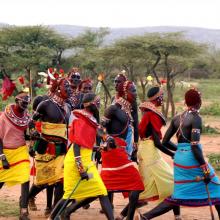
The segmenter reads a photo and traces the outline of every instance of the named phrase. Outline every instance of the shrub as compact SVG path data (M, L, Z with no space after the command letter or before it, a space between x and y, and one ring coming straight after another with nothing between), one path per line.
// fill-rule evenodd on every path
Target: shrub
M200 113L204 115L220 116L220 103L214 103L210 105L201 109Z
M214 128L209 125L202 125L202 130L203 134L219 134L219 131L215 128Z

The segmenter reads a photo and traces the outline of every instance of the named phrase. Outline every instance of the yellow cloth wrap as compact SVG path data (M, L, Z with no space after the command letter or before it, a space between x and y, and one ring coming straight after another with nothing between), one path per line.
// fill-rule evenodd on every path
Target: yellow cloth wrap
M37 185L48 184L50 185L60 181L63 177L63 171L64 159L64 155L59 156L55 158L54 156L47 154L42 154L44 155L37 154L35 158L36 173L35 184Z
M143 181L145 188L145 190L140 194L139 199L142 200L155 200L155 198L159 199L159 202L163 201L166 198L172 194L174 185L173 175L173 171L171 167L166 163L162 157L161 158L160 152L154 145L153 141L148 139L146 140L142 140L139 145L138 150L139 167L139 171Z
M67 139L67 135L66 130L67 132L66 124L61 124L45 122L42 122L41 129L42 134L54 136L59 137L66 139Z
M92 155L92 149L80 148L80 151L82 163L84 168L91 177L88 181L86 180L82 180L71 197L71 199L81 200L90 197L95 197L101 195L107 195L107 191L105 186L103 182L95 165L91 159ZM65 191L63 198L66 199L69 197L72 191L77 184L80 179L80 177L79 172L75 163L75 160L73 152L73 146L71 146L65 158L64 165L64 193Z
M3 151L10 165L10 169L3 169L2 165L2 161L0 161L0 182L4 182L6 185L11 186L18 184L21 184L26 182L29 181L30 173L30 164L28 151L28 147L26 145L20 147L16 149L3 149Z

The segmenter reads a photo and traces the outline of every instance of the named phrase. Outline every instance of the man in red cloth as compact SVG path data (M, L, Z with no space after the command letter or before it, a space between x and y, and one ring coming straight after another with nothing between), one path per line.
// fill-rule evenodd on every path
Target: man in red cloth
M127 133L128 135L129 124L133 121L131 112L132 108L132 104L136 98L137 95L135 85L130 81L125 81L122 86L121 97L115 99L113 104L105 110L104 116L101 124L106 128L108 134L115 138L116 138L116 147L110 148L106 151L102 151L102 165L101 176L105 184L107 189L109 193L118 192L129 192L129 202L127 219L132 220L134 215L135 210L140 192L144 190L144 186L138 171L134 166L131 160L129 160L128 154L126 151L126 147L128 143L126 141Z

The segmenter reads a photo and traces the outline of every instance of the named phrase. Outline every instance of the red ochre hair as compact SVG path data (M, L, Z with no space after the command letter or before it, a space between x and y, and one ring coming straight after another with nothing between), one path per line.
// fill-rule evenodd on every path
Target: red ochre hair
M185 102L188 107L192 107L197 105L200 104L201 104L201 93L197 90L194 88L193 89L189 89L185 94Z

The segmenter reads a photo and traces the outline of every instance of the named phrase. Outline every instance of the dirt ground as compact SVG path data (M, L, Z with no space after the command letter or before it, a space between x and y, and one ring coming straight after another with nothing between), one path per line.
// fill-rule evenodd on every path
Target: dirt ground
M106 219L104 215L99 213L100 205L98 201L96 201L91 204L91 207L87 210L81 209L73 214L71 219L84 220L102 220ZM203 220L211 220L209 207L195 208L183 207L181 210L183 220L194 220L198 219ZM201 142L203 145L204 155L208 155L210 153L216 152L220 152L220 135L203 135ZM11 188L3 187L0 192L0 201L9 200L13 201L17 204L20 192L20 186L11 187ZM38 207L38 211L30 212L30 218L33 220L38 220L45 219L44 214L43 216L45 205L45 190L37 196L36 202ZM115 209L114 209L116 217L119 214L121 210L127 202L122 196L121 194L116 194L114 201ZM160 220L167 220L174 219L172 212L168 212L170 213L164 214L162 217L154 218ZM149 210L157 204L155 203L150 203L150 204L140 209L141 213ZM217 128L220 128L220 121L213 120L212 119L213 123L209 122L209 124ZM10 216L6 218L0 217L0 220L5 220L7 219L14 220L18 218L14 217L10 217ZM172 161L164 155L164 157L172 166ZM215 218L218 219L216 211L214 210Z

